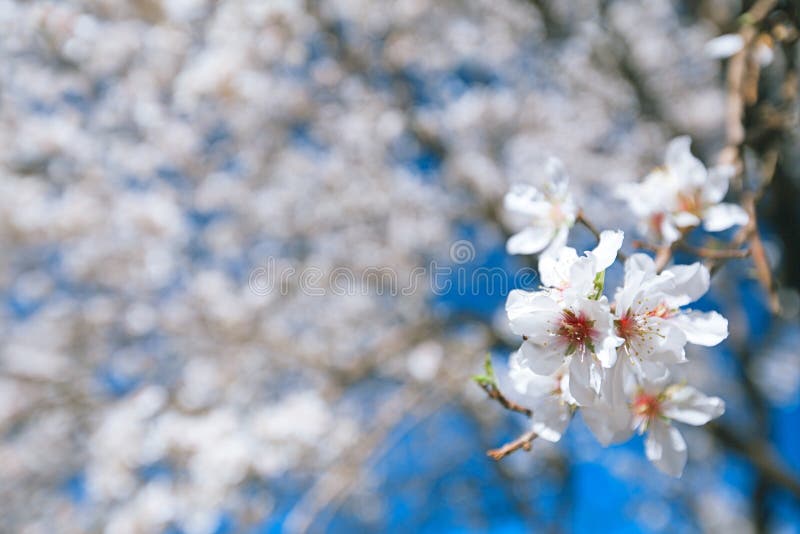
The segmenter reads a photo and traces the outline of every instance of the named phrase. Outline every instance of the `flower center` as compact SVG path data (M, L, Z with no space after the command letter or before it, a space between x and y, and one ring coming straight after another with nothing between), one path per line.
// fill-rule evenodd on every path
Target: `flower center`
M565 221L566 217L562 208L561 204L558 202L552 202L550 209L550 217L553 222L557 225L559 225Z
M679 193L677 199L678 212L687 212L696 215L700 215L700 205L699 194L695 192L691 194L685 193Z
M640 391L634 401L632 408L633 413L638 416L643 417L649 420L659 415L660 411L660 399L656 396Z
M622 338L627 342L637 335L641 334L641 329L635 316L634 316L629 309L624 316L615 321L616 332L618 336Z
M583 311L577 314L570 310L563 310L562 317L556 334L568 344L568 354L573 352L579 348L587 347L593 351L592 339L596 332L594 328L595 321L589 319Z

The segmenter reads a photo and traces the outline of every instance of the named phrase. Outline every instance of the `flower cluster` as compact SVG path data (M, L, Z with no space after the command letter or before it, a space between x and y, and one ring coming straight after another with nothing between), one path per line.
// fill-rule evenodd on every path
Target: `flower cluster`
M721 202L727 193L730 180L736 170L733 166L722 165L707 169L690 151L691 140L687 135L672 139L667 148L664 165L655 169L646 176L641 183L620 185L617 190L618 196L626 200L630 209L639 218L641 231L654 241L670 244L678 240L684 233L701 224L706 231L715 232L748 223L748 215L739 205Z
M709 291L710 271L700 263L659 268L650 256L637 252L624 261L624 281L609 298L605 293L605 272L617 258L623 242L623 231L601 231L596 248L579 256L575 249L563 245L576 210L567 192L564 178L554 188L559 196L523 195L515 190L508 194L505 206L530 213L534 223L509 239L509 250L526 252L545 249L538 261L542 287L537 291L514 290L507 299L506 310L512 331L523 338L520 348L510 356L509 372L498 384L504 395L532 412L533 432L547 441L558 441L578 408L585 422L603 446L628 439L634 431L646 434L646 455L662 472L680 477L687 460L687 445L672 421L701 426L724 413L724 403L672 378L671 368L686 363L686 343L714 347L728 336L728 321L717 312L699 312L686 307ZM689 153L689 138L678 138L669 144L666 167L652 172L641 185L625 186L638 215L660 214L659 237L670 240L703 220L707 229L720 229L746 220L737 205L721 204L730 175L721 169L708 170ZM644 194L660 183L661 194Z

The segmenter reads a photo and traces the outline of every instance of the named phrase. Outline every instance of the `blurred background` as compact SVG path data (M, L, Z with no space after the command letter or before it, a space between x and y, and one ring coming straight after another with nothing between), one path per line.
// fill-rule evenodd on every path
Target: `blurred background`
M86 532L219 534L239 532L800 532L800 334L799 323L800 148L797 123L797 2L771 2L764 32L790 32L782 43L764 38L759 97L746 108L744 162L753 167L768 153L778 158L773 182L760 204L761 230L783 311L774 315L748 261L725 264L700 307L720 309L731 321L731 337L718 348L692 351L688 380L729 404L718 430L685 429L691 460L682 479L667 479L646 462L640 440L602 450L577 417L561 444L542 443L495 464L484 453L523 432L527 422L493 404L471 380L490 351L499 367L518 341L508 335L502 309L507 289L434 288L429 282L430 265L515 274L526 263L505 253L501 201L511 182L537 180L545 156L563 159L585 214L600 228L622 228L633 237L635 222L610 191L617 182L636 180L660 162L668 139L691 133L695 152L711 165L726 142L726 62L708 55L707 41L737 28L751 2L731 0L379 0L118 0L0 1L0 532L18 533ZM423 273L413 291L384 291L382 269L391 269L401 283ZM333 291L331 273L363 273L347 291ZM593 247L592 234L576 228L571 245Z

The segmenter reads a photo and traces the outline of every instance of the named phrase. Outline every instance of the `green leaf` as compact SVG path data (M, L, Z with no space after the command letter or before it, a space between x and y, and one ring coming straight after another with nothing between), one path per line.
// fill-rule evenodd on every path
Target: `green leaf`
M487 376L493 379L494 379L494 374L492 364L491 353L487 353L484 363L484 369Z
M484 375L475 375L471 378L481 386L495 386L495 378L492 365L491 354L487 352L486 358L484 362Z
M484 375L474 375L472 378L478 385L483 386L491 386L495 384L492 378Z

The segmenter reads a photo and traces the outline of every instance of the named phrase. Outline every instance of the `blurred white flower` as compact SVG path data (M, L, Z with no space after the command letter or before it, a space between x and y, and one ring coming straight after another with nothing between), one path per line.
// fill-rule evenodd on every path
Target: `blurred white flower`
M656 242L668 244L678 240L684 232L701 225L706 231L713 232L721 231L736 225L747 224L749 217L739 205L721 202L727 193L730 180L734 173L733 166L719 166L708 169L690 152L691 140L687 135L670 140L666 153L664 166L654 169L639 183L620 184L615 193L628 203L629 208L640 221L640 230Z
M569 231L575 222L578 210L569 190L569 181L560 161L550 157L544 165L545 184L541 187L521 183L514 185L504 198L504 206L512 226L521 229L507 241L507 249L510 254L556 253L566 244Z
M744 40L740 34L725 34L710 40L704 45L704 51L707 56L713 59L724 59L732 56L741 50L744 45Z

